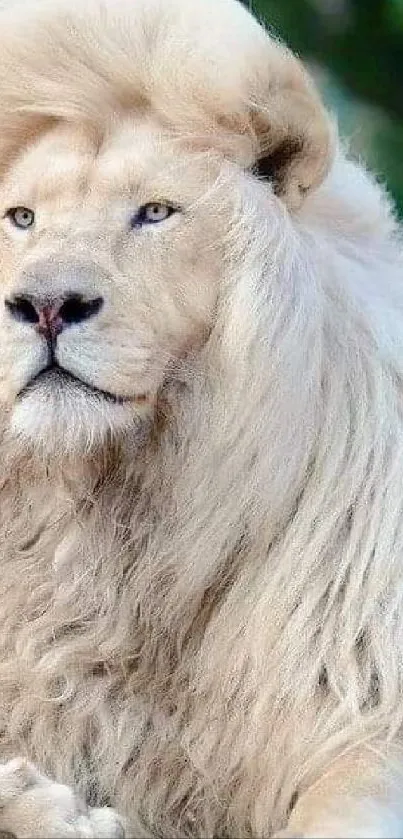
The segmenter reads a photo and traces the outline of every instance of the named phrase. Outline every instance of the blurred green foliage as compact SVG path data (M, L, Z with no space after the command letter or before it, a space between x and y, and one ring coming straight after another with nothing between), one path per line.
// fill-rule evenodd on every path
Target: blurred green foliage
M342 134L347 137L354 152L367 161L369 165L388 186L403 215L403 0L252 0L251 6L256 16L285 41L312 66L330 107L337 113Z

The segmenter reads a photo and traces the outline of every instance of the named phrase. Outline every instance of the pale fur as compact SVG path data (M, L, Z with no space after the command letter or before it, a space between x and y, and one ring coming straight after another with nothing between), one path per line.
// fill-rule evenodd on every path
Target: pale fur
M127 820L127 836L269 836L284 828L311 836L401 836L403 828L402 734L403 702L403 306L401 234L382 188L359 166L347 160L316 93L296 59L266 35L234 0L72 0L5 3L0 23L0 201L3 214L8 205L36 203L38 232L20 234L1 221L0 397L1 401L0 758L27 757L52 780L73 786L90 805L110 804ZM102 315L59 336L62 362L87 381L129 399L116 406L77 391L35 389L19 400L18 391L44 365L43 346L32 327L11 320L2 299L22 289L68 291L72 283L107 300ZM125 232L129 211L145 201L170 199L186 208L157 229ZM275 185L252 174L253 160L296 138L301 141ZM32 825L25 803L7 829L44 835L45 828Z

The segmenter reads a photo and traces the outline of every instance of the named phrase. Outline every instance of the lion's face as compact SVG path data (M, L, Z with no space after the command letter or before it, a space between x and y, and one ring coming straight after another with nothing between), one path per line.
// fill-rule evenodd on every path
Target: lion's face
M115 128L97 144L84 132L72 127L56 128L36 139L14 163L0 187L1 300L0 305L0 400L10 411L12 430L43 446L62 444L73 450L101 440L108 431L120 431L151 411L159 389L181 356L202 343L212 323L223 254L216 203L217 158L185 150L149 121L135 124L128 121Z

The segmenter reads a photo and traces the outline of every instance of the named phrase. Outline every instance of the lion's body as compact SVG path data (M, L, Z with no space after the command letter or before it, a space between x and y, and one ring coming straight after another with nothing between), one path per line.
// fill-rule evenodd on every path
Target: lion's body
M160 388L152 420L80 452L64 452L60 441L50 444L49 455L26 445L26 426L14 437L9 431L9 407L5 407L0 452L0 702L1 758L24 754L52 778L76 787L91 805L110 804L130 821L133 836L265 836L285 826L292 806L344 756L360 754L360 775L370 777L376 756L389 760L390 742L399 750L403 710L403 321L402 262L397 228L380 187L339 152L323 184L309 195L295 217L261 184L227 179L242 199L243 213L225 228L231 251L222 268L220 295L203 344L177 362L175 378L167 377ZM395 801L377 836L398 836L403 815ZM214 259L201 239L199 259Z

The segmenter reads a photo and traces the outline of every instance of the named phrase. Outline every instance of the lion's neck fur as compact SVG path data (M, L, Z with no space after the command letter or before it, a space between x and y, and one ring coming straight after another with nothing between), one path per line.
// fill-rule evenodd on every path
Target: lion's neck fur
M2 569L0 677L7 686L0 713L11 744L24 742L44 767L66 779L77 770L83 784L89 726L100 789L115 790L121 807L129 811L133 794L142 802L146 821L161 813L160 832L168 836L184 802L201 835L246 829L264 836L265 825L258 821L271 799L274 821L283 819L297 784L314 777L330 755L362 735L360 719L375 730L400 725L403 624L401 619L402 481L403 436L401 402L403 307L390 254L393 224L384 214L376 188L357 173L357 192L348 203L339 189L337 171L293 226L279 208L278 226L268 227L250 204L250 228L239 243L215 330L201 353L182 372L182 384L165 392L163 419L137 450L128 439L88 458L47 464L2 445L1 520ZM361 222L360 211L367 192L373 202L374 230L370 226L371 206ZM52 729L60 740L60 758L46 746ZM260 813L254 790L265 790ZM264 771L267 785L255 780ZM174 791L169 783L175 765Z

